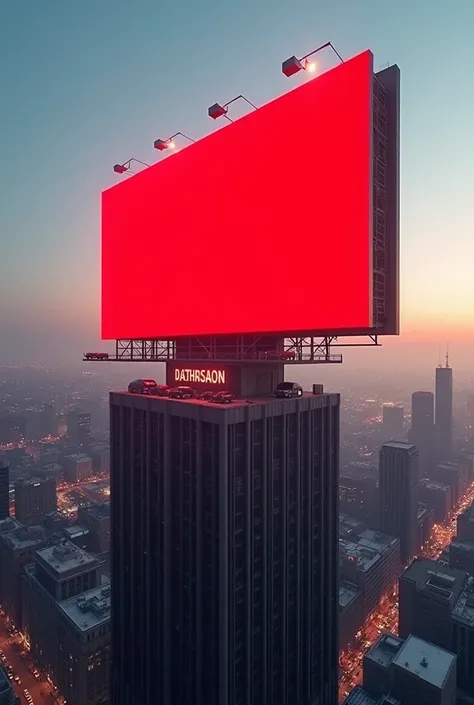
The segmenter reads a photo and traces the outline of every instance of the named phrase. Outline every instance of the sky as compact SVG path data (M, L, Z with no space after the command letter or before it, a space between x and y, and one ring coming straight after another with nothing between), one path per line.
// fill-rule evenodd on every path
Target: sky
M0 133L3 167L0 173L0 362L77 355L99 345L100 273L100 192L117 181L111 166L133 156L150 164L159 157L152 147L154 139L180 131L198 138L215 128L207 116L207 106L217 101L224 102L241 93L260 105L291 87L281 73L281 61L294 54L302 56L328 40L347 58L370 47L375 57L375 69L396 62L402 70L401 238L401 283L402 335L372 353L375 364L395 365L401 358L433 366L449 338L452 358L469 367L474 347L474 136L474 41L474 3L470 0L443 1L319 0L301 4L280 0L133 0L0 0Z

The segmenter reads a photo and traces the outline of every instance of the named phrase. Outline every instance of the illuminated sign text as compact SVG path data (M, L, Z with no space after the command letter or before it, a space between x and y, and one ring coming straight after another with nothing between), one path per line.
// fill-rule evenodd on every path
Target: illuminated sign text
M213 370L181 368L176 368L174 372L174 377L176 382L194 382L216 384L226 384L226 374L224 370Z

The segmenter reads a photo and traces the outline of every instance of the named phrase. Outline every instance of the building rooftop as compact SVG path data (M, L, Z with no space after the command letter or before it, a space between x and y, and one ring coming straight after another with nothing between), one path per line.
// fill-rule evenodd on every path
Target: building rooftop
M90 630L106 623L110 620L111 606L111 592L110 581L85 592L78 596L69 599L59 603L59 607L74 625L77 628L82 632L86 632Z
M97 563L95 558L83 550L68 541L61 544L46 548L37 552L40 561L45 563L53 569L57 573L64 573L79 567L85 567L88 563L93 564Z
M439 647L425 641L413 635L409 635L393 661L394 665L399 668L416 676L422 680L438 688L442 688L447 679L455 666L456 659L455 655Z
M15 481L15 487L20 486L18 487L33 486L38 486L46 482L50 482L50 478L46 478L37 476L36 477L22 478Z
M381 557L385 554L395 550L399 543L399 539L375 531L371 529L365 529L354 540L350 540L343 538L339 538L339 551L343 554L350 560L357 560L357 569L365 572L370 570Z
M23 526L14 518L12 517L8 517L0 521L0 535L5 533L10 532Z
M458 519L460 519L464 521L474 522L474 501L470 506L465 509L459 516Z
M360 686L356 686L343 701L343 705L378 705L378 699L374 698L370 695Z
M85 536L89 533L89 529L86 528L77 524L71 526L64 529L64 531L67 537L72 540L81 536Z
M470 576L466 587L462 592L453 610L453 618L471 627L474 627L474 578Z
M390 633L384 633L379 638L364 656L364 659L369 659L382 666L388 668L400 650L404 642L404 640Z
M439 491L446 493L450 491L450 487L442 483L435 480L432 480L428 478L422 478L419 480L419 484L428 489Z
M77 463L88 462L92 462L91 458L87 454L81 453L77 453L66 456L65 460L71 460Z
M3 535L3 541L9 546L15 550L22 550L43 543L47 538L47 533L45 527L39 526L23 526Z
M88 515L93 519L99 521L110 517L110 502L99 504L93 504L80 508L79 512L80 514L84 513Z
M311 392L304 392L303 397L286 399L276 398L272 395L267 395L259 397L243 398L237 398L230 404L218 404L198 399L189 399L185 400L179 399L171 399L167 397L159 397L148 395L134 394L124 391L110 394L115 395L138 398L152 404L158 403L179 404L189 405L199 407L220 408L228 412L236 408L273 404L277 405L294 403L309 399L319 398L326 401L321 405L326 406L329 400L339 396L338 394L325 392L321 394L315 395Z
M458 550L468 553L474 552L474 540L465 539L453 538L449 547L453 547Z
M343 609L348 606L351 602L355 600L359 594L358 587L349 581L341 580L339 587L339 608Z
M339 513L339 534L341 538L357 537L363 532L366 527L366 524L359 520L349 516L343 513Z
M406 442L396 441L391 441L383 443L382 448L386 447L405 450L416 448L414 444Z

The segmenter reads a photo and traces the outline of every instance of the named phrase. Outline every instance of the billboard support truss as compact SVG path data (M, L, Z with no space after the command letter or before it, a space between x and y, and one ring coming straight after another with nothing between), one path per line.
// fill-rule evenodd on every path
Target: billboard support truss
M115 354L107 358L108 361L119 362L168 362L177 361L200 362L206 361L236 363L274 362L279 364L283 361L287 365L304 364L335 364L342 363L342 355L332 353L333 348L371 346L380 346L377 335L367 335L364 342L351 343L340 342L336 336L312 336L278 338L261 335L232 336L232 340L219 336L193 337L177 340L151 340L123 339L116 340Z

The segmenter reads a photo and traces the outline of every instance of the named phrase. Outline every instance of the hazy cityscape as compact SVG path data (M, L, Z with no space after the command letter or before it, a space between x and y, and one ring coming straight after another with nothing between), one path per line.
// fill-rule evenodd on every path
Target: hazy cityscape
M474 316L472 163L474 5L464 0L452 6L435 0L427 7L405 0L383 6L374 0L292 5L283 0L172 2L108 0L67 3L5 2L0 6L0 61L2 69L2 169L0 173L0 705L474 705Z

